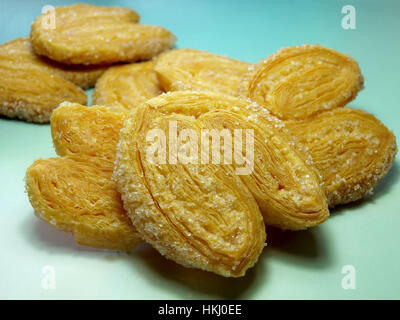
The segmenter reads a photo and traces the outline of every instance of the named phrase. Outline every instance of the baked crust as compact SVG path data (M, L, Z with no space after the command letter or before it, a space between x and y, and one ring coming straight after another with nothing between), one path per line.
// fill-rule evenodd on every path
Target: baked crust
M180 91L184 90L207 91L228 94L233 96L237 95L237 88L240 80L252 64L203 51L192 49L175 49L163 53L157 57L155 69L158 73L161 84L165 91Z
M247 74L242 79L238 90L239 96L249 99L268 109L272 113L283 120L296 119L303 119L325 110L330 110L344 106L355 98L357 94L363 87L364 80L357 62L349 56L319 45L311 45L305 44L301 46L294 46L281 49L260 62Z
M374 116L364 111L347 107L322 113L308 119L297 121L293 120L285 122L286 127L295 140L295 145L299 152L310 155L312 163L319 172L323 182L323 188L331 207L341 204L345 204L362 198L373 190L379 181L387 174L393 163L397 150L396 139L393 133L387 128Z
M92 98L94 104L101 105L105 105L109 107L115 107L114 111L128 111L141 103L162 93L163 91L154 70L154 61L135 63L124 65L120 65L109 68L101 77L96 84Z
M149 59L163 51L172 47L176 39L172 33L162 27L137 24L139 17L136 12L128 8L106 7L82 4L55 8L56 24L54 29L46 26L47 13L43 14L36 18L32 25L30 39L36 53L65 64L81 64L85 65L108 64L119 62L129 62Z
M31 204L35 211L36 216L60 230L73 233L75 240L78 244L104 249L128 251L132 250L141 239L132 225L123 208L122 203L114 181L111 179L119 130L122 126L123 118L122 114L116 114L103 107L94 106L89 108L78 104L64 103L54 111L51 120L52 138L59 158L42 159L36 160L26 171L26 188Z

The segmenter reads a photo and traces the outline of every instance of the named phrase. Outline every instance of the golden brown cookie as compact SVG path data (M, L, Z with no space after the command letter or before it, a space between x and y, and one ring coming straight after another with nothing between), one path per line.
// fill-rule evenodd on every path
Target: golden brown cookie
M148 144L146 137L148 130L160 130L167 129L170 121L176 121L179 130L192 130L200 135L200 126L194 118L177 114L166 116L146 105L137 107L127 120L121 133L115 175L118 180L118 186L123 198L125 207L135 226L145 240L151 244L165 257L185 266L204 269L228 277L243 276L248 268L254 265L263 249L266 237L263 219L256 202L245 185L235 173L232 166L228 167L190 164L153 164L145 160Z
M48 66L38 62L33 58L29 51L28 44L25 39L17 39L0 45L0 114L10 118L16 118L31 122L44 123L49 121L52 112L61 102L66 101L77 102L83 104L87 103L87 97L84 91L71 82L67 80Z
M120 108L122 110L128 111L141 103L162 93L162 90L155 71L154 70L154 62L151 61L145 62L115 66L108 69L99 80L97 83L92 95L93 104L111 106Z
M111 179L118 135L123 121L123 115L110 112L106 108L95 106L89 108L77 104L65 103L54 111L51 120L52 136L56 150L60 158L40 159L34 162L28 169L26 173L26 187L30 201L38 217L60 230L73 233L76 243L103 249L130 251L140 239L123 208L120 196L116 189L115 182Z
M331 207L360 199L370 192L387 173L394 161L397 149L395 136L377 119L372 115L360 110L345 107L322 113L314 117L299 121L286 121L286 127L295 140L295 145L299 152L311 155L312 163L322 176L324 190Z
M158 72L160 81L165 91L177 91L184 90L205 91L218 92L233 95L237 95L238 84L240 80L252 64L203 51L192 49L174 49L166 52L157 57L155 70Z
M221 129L227 128L232 131L236 129L249 129L254 131L254 164L250 173L239 175L256 200L263 214L265 223L283 229L297 230L304 229L320 224L328 218L329 213L323 191L319 184L320 180L314 168L305 163L302 156L296 153L291 146L291 137L287 136L283 122L271 115L264 109L254 104L234 97L216 93L182 91L168 93L152 99L144 103L166 114L175 113L199 118L204 128ZM232 164L236 169L245 167L232 160ZM243 149L243 157L247 157Z
M268 109L272 113L283 120L294 119L303 119L325 110L330 110L338 107L342 107L354 99L358 92L363 86L363 77L356 61L348 56L331 49L325 48L319 45L303 45L301 46L284 48L271 55L257 64L254 69L244 76L239 87L239 95L249 99Z
M121 132L114 173L128 213L137 229L143 237L165 256L183 265L197 267L227 276L240 276L256 261L260 249L248 253L249 244L246 239L259 248L261 241L257 238L262 232L258 226L258 214L254 207L254 199L259 206L266 223L285 229L303 229L320 224L329 216L326 200L315 171L304 162L289 145L288 139L280 129L283 123L264 110L245 101L223 94L200 92L178 91L161 95L145 102L130 115ZM171 163L169 156L161 163L149 161L146 152L153 146L147 135L152 130L161 130L167 134L171 121L177 123L177 133L190 128L202 136L204 130L250 130L254 135L253 153L243 150L235 151L234 159L243 157L244 163L237 161L213 164L214 155L209 155L208 162L202 163L202 150L195 163ZM241 247L223 234L235 233L242 238ZM173 145L173 141L160 139L160 143L167 146ZM246 164L252 169L245 173L238 173ZM221 265L223 255L233 256ZM217 251L212 248L220 248L225 251ZM251 236L251 231L260 233ZM214 246L209 241L216 241Z
M32 25L30 37L33 47L36 53L65 64L82 64L86 65L107 64L118 62L128 62L149 59L163 51L172 47L176 39L172 33L162 27L137 24L139 17L132 9L113 7L106 7L82 4L77 4L71 6L59 7L55 9L55 27L46 25L47 13L37 17Z
M14 59L22 63L31 63L40 67L45 68L52 74L56 74L84 89L88 89L94 86L98 78L106 71L109 66L88 66L80 65L68 66L51 60L45 57L36 55L28 38L18 38L3 45L12 54Z

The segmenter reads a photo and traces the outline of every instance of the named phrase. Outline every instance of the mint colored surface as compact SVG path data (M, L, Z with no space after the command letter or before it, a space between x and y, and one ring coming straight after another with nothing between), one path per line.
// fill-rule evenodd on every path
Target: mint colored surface
M75 245L72 236L55 230L35 217L24 190L24 176L26 168L36 159L55 156L50 135L50 125L38 125L0 118L0 299L26 298L49 299L66 298L157 299L239 298L248 299L400 299L400 164L398 158L389 174L376 190L373 198L332 211L330 219L321 226L304 232L281 234L270 231L268 245L257 264L243 279L227 279L197 270L186 269L166 260L150 247L143 245L130 254L101 251ZM307 43L318 43L349 54L359 61L365 80L365 88L350 105L373 113L400 137L400 14L400 1L355 1L287 1L212 1L142 0L138 1L86 1L92 3L132 7L142 15L141 23L162 25L175 33L178 38L177 46L201 49L254 63L282 47ZM0 43L22 36L28 36L31 23L45 5L66 5L74 1L8 1L0 0ZM341 7L348 3L356 8L356 30L344 30L341 26ZM341 270L344 265L353 265L356 271L356 290L344 290L341 285L342 277ZM44 290L41 283L45 275L41 270L48 265L53 266L56 272L56 289Z

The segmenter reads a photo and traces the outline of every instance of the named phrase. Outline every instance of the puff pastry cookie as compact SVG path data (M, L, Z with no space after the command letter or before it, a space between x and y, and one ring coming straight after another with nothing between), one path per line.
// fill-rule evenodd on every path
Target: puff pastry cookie
M296 141L295 145L301 153L310 155L313 164L321 174L323 182L323 187L329 203L331 207L360 199L370 192L386 174L392 165L397 151L395 136L378 119L364 111L346 107L322 113L314 117L298 121L292 120L285 123L287 128Z
M66 100L79 103L86 104L87 97L84 91L73 83L67 80L63 73L66 73L36 59L30 49L29 43L24 39L17 39L0 45L0 114L10 118L16 118L31 122L44 123L49 121L52 111L62 102Z
M75 240L79 244L104 249L129 251L141 240L132 225L123 208L120 196L116 189L115 182L111 179L119 130L123 122L123 115L108 111L106 108L96 106L88 108L78 104L64 103L54 111L51 121L52 136L56 150L60 158L40 159L36 161L26 170L26 188L31 203L38 217L60 230L73 233Z
M33 47L36 53L66 64L82 64L86 65L101 64L108 64L118 62L128 62L149 59L163 51L172 47L176 39L172 33L162 27L137 24L139 17L137 13L130 9L115 7L105 7L83 4L78 4L70 6L55 8L55 20L56 24L54 28L48 27L45 22L47 12L36 18L32 25L30 37Z
M147 101L132 112L121 131L114 174L127 211L137 229L144 238L168 258L187 266L193 266L228 276L240 276L255 262L260 251L263 229L259 225L257 203L262 211L265 223L285 229L304 229L322 223L329 215L325 197L314 169L305 164L301 157L291 148L286 136L279 129L283 123L260 108L233 97L215 93L178 91L160 95ZM202 129L249 129L254 131L254 169L250 174L236 176L237 164L167 164L152 163L146 159L146 151L149 146L146 134L151 130L162 130L167 133L169 121L177 122L179 130L192 129L199 133ZM241 239L240 246L231 242L235 239L226 234L236 234ZM249 240L257 249L249 255ZM223 256L232 256L230 260L223 262Z
M107 71L98 81L92 96L93 104L111 106L116 110L128 111L141 103L162 93L163 92L155 71L154 70L154 62L150 61L146 62L136 63L126 65L122 65L111 67Z
M92 66L76 65L70 66L55 62L43 56L39 56L34 53L32 46L28 38L18 38L5 44L4 45L16 61L20 61L22 63L31 63L40 67L45 68L52 74L56 74L67 80L72 82L83 89L88 89L93 87L100 76L106 71L109 66L108 65Z
M157 57L155 69L159 75L160 82L165 91L192 90L217 92L232 95L237 95L237 88L240 80L252 64L203 51L192 49L174 49L166 52Z
M358 92L363 86L363 77L357 62L353 58L333 50L317 45L304 45L285 48L280 50L261 61L247 74L243 78L239 86L239 95L256 102L281 119L303 119L322 111L344 106L355 98Z
M160 130L167 129L170 121L176 121L179 131L189 129L201 134L201 126L194 117L178 114L164 114L144 104L133 111L121 131L115 174L125 207L135 226L145 240L151 244L164 256L185 266L199 268L229 277L243 276L248 268L254 265L263 249L266 237L264 222L256 201L240 178L235 174L233 166L219 166L188 164L153 164L145 160L147 146L146 133L153 129Z

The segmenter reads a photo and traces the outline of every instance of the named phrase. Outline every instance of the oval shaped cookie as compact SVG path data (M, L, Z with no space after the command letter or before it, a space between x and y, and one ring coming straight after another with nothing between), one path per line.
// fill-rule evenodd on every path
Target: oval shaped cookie
M378 119L364 111L346 107L319 114L306 120L286 122L286 127L294 138L296 142L296 146L300 152L311 155L312 163L322 176L324 190L331 207L360 199L370 192L387 173L392 165L397 151L395 136Z
M303 119L324 110L328 110L343 106L354 99L358 92L363 86L363 78L357 62L352 58L331 49L325 48L319 45L304 45L296 47L289 47L280 50L261 61L243 79L239 87L239 95L256 102L278 117L285 120L292 119Z
M231 211L225 205L227 196L231 198L231 191L222 192L226 185L239 189L241 194L247 196L248 190L256 200L262 211L265 223L285 229L304 229L322 223L329 215L325 197L314 169L306 165L302 159L290 146L287 138L281 130L282 122L271 116L264 110L245 101L221 94L181 91L164 94L147 101L134 112L122 131L114 173L127 210L134 224L145 240L149 242L167 257L184 265L190 265L223 274L227 272L207 263L189 249L185 239L177 240L176 235L187 232L183 228L188 224L191 228L197 224L197 219L211 223L198 212L208 212L208 204L229 218ZM238 163L232 164L192 164L149 163L145 152L149 146L147 142L147 131L154 129L161 129L165 132L170 121L176 121L183 130L194 127L196 132L205 129L249 129L254 131L254 167L248 174L238 176L237 169L243 166ZM221 207L208 198L210 190L216 186L220 187ZM214 171L223 177L222 182L211 177ZM170 224L171 219L179 219L180 226L175 223ZM164 145L170 145L169 140L161 140ZM211 176L195 175L197 171ZM189 211L195 207L195 216ZM238 185L237 176L242 185ZM252 155L244 153L244 157Z
M89 108L77 104L65 103L54 111L51 120L51 128L53 141L59 158L41 159L34 162L28 169L26 173L26 187L29 198L36 215L56 228L68 232L73 232L76 243L104 249L129 251L141 240L123 209L121 200L114 181L111 178L119 132L123 122L123 115L108 111L105 107L94 106Z
M52 112L61 102L66 101L77 102L85 105L87 101L87 96L83 90L54 72L49 71L49 68L26 57L27 52L26 41L18 39L0 46L0 114L10 118L16 118L31 122L44 123L49 121Z
M147 62L136 63L111 67L107 71L97 82L92 96L93 104L110 106L114 106L121 110L128 111L141 103L162 93L161 85L158 80L156 72L154 70L154 62L151 61Z
M161 52L173 46L176 39L172 33L162 27L137 24L138 16L132 9L77 4L70 6L56 8L54 12L55 16L55 27L46 26L47 12L36 18L32 25L30 37L34 49L37 54L46 56L53 60L67 64L82 64L86 65L101 64L108 64L116 62L126 62L149 59Z
M88 89L94 86L97 80L109 66L87 66L81 65L69 66L58 63L45 57L36 55L28 38L18 38L2 45L10 54L10 59L13 59L17 63L27 63L35 65L44 69L53 74L57 74L63 78L72 82L83 89Z
M239 82L242 77L248 70L251 64L241 61L203 51L192 49L175 49L162 54L157 58L155 69L158 73L161 84L165 91L177 91L184 90L207 91L218 92L236 96Z
M256 262L264 246L266 235L262 217L256 202L239 177L234 174L233 166L223 169L219 166L188 164L157 164L146 160L146 149L149 145L146 134L151 130L167 130L171 120L177 123L178 130L191 130L199 134L201 128L195 118L176 114L166 116L146 104L135 109L125 122L121 131L114 174L127 211L135 226L145 240L154 246L158 251L169 259L188 267L199 268L229 277L243 276L246 270Z
M129 219L123 209L121 200L114 183L111 179L112 173L112 166L105 165L103 166L93 165L88 158L80 157L62 157L60 158L40 159L35 161L28 169L26 173L26 189L36 216L59 230L73 233L75 241L78 244L102 249L128 251L132 250L140 240Z
M281 121L271 115L264 109L252 103L230 96L214 93L179 91L165 94L147 101L145 104L166 114L176 113L201 119L203 126L220 130L227 128L232 132L236 129L249 129L254 131L254 146L253 161L246 165L236 165L236 161L231 161L236 170L240 168L247 170L248 174L239 175L240 177L255 198L262 212L265 223L282 229L299 230L318 225L328 218L329 212L323 191L319 184L320 182L314 168L306 164L302 157L292 148L289 137L283 129L284 125ZM244 150L243 157L247 157Z

